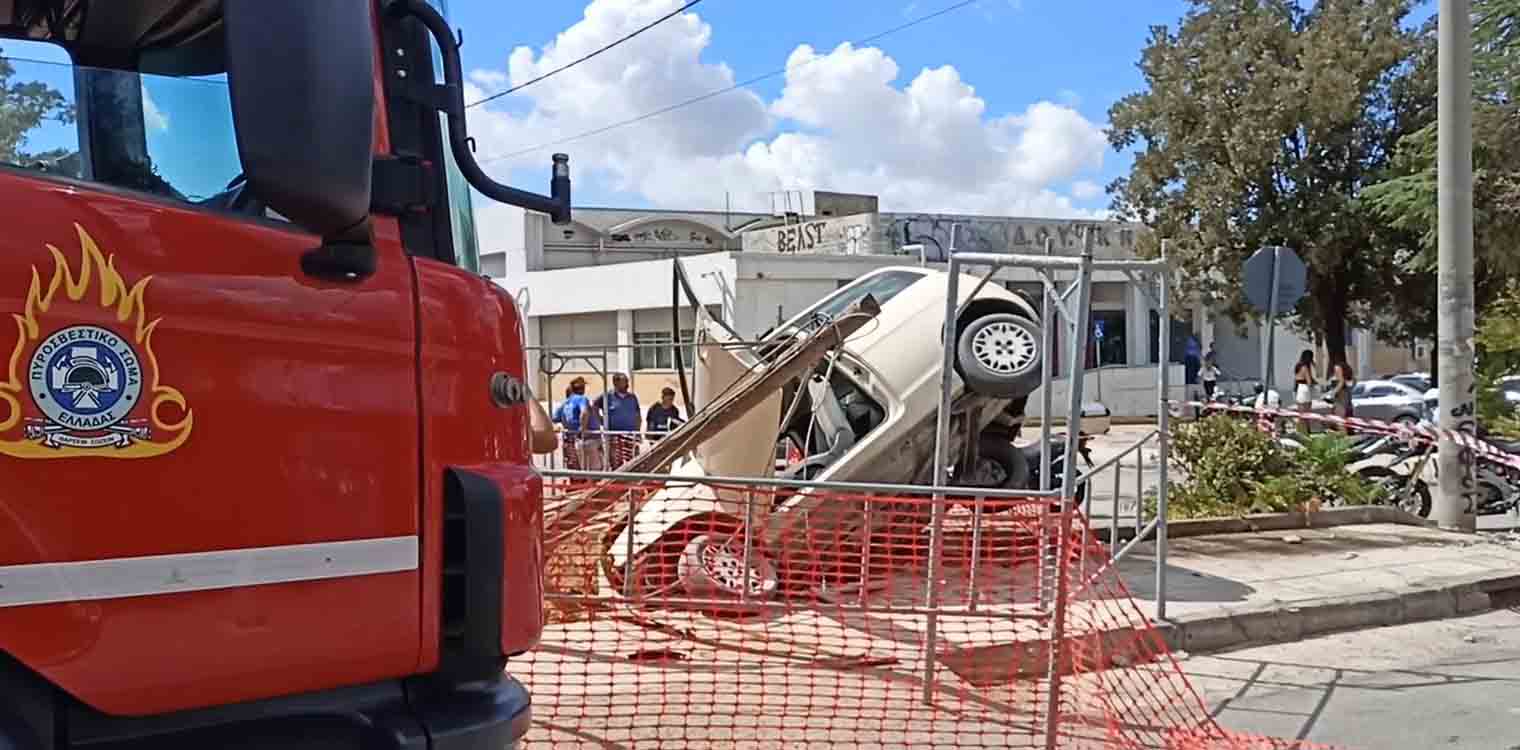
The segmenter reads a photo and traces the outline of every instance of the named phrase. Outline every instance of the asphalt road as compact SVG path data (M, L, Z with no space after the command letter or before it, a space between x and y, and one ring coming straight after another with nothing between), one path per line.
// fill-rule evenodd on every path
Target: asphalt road
M1183 659L1182 665L1220 722L1229 729L1286 738L1297 738L1349 748L1480 748L1484 750L1520 750L1520 608L1499 610L1472 617L1353 632L1299 642Z

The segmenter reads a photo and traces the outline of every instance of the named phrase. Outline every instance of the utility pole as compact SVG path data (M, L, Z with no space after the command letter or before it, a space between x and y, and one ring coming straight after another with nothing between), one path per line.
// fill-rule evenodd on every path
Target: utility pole
M1476 433L1473 338L1474 334L1472 129L1472 53L1470 0L1440 0L1438 39L1438 347L1439 410L1438 424L1443 430ZM1477 528L1471 494L1474 490L1474 453L1443 436L1438 448L1439 493L1431 515L1441 528L1471 532Z

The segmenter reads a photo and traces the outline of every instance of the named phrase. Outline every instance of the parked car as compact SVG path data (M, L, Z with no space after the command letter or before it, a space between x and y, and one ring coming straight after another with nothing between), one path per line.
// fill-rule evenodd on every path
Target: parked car
M1418 423L1426 416L1424 392L1396 380L1371 380L1356 383L1352 391L1352 405L1354 417L1413 425Z
M1429 373L1421 372L1410 372L1391 375L1384 379L1405 385L1420 393L1424 392L1431 389L1433 382Z
M880 313L806 376L794 381L773 401L745 418L756 429L725 432L723 446L702 446L690 460L672 467L672 475L711 476L758 469L803 479L911 484L931 483L944 348L941 340L949 273L923 267L892 267L868 273L761 336L754 349L733 346L732 336L718 325L700 325L695 379L703 389L719 393L748 369L765 367L766 357L790 340L818 330L869 294L880 304ZM930 505L907 501L899 508L842 506L827 492L808 488L780 495L767 507L748 507L749 495L698 484L681 484L659 491L609 545L608 581L618 588L631 551L636 589L680 587L693 596L736 595L749 580L751 596L762 597L776 589L777 572L800 533L814 541L862 538L889 527L895 535L928 521ZM963 274L954 346L950 454L956 484L1000 488L1027 488L1030 475L1027 454L1012 444L1021 429L1028 396L1041 384L1041 323L1031 304L1005 288ZM747 517L753 520L757 550L746 573L737 539ZM969 440L976 441L976 464L963 466ZM1105 409L1088 412L1103 427Z
M1520 405L1520 376L1507 376L1497 380L1496 387L1507 403L1514 405Z

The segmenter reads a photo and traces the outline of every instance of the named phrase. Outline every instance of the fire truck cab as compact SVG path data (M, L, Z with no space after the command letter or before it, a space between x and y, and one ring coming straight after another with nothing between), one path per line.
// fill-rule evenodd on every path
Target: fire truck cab
M548 196L505 187L483 173L468 142L457 36L436 0L0 0L0 749L129 748L512 748L528 728L530 697L503 667L536 644L542 625L542 486L530 463L523 324L515 301L478 272L470 191L569 221L568 158L553 156ZM42 43L54 56L26 62L11 51Z

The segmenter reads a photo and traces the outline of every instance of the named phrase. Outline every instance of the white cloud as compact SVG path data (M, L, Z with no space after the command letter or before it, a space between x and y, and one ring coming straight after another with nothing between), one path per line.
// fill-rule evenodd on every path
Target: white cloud
M1014 111L993 112L953 65L922 69L904 82L897 63L880 49L842 44L825 53L803 44L791 52L781 94L770 102L744 88L595 136L526 154L510 154L646 113L735 83L735 74L727 65L702 59L714 30L694 13L685 13L607 53L494 103L470 110L470 127L489 170L502 177L512 168L544 170L551 150L569 151L580 194L588 183L641 196L661 207L722 208L727 192L735 209L767 208L771 191L820 189L879 194L883 209L1049 216L1091 216L1057 188L1099 170L1108 145L1100 128L1069 106L1049 101L1024 102ZM476 70L469 77L467 102L523 82L581 56L676 8L680 0L591 0L580 20L539 51L522 46L512 51L503 70Z
M142 88L142 105L145 125L150 132L163 132L168 130L170 126L170 116L161 110L151 96L145 84Z
M1073 196L1080 200L1090 200L1100 197L1104 192L1103 188L1095 182L1088 180L1078 180L1071 185L1071 192Z

